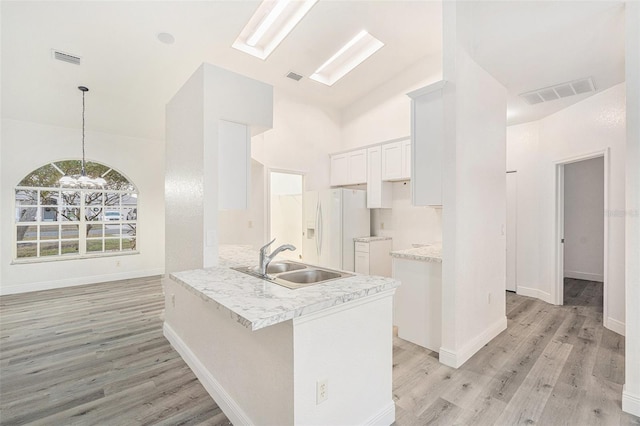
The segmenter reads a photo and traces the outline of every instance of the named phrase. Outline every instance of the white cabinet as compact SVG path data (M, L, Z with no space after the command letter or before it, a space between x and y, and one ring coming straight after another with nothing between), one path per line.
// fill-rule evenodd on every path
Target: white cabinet
M443 90L446 82L441 81L407 94L411 99L411 125L412 131L411 176L412 204L418 206L442 205L442 169L444 142Z
M367 149L361 149L345 153L331 155L331 186L336 186L360 184L367 182Z
M411 176L411 141L409 140L382 144L382 179L386 181L408 180Z
M242 124L220 120L218 128L218 166L219 210L245 209L249 208L251 181L250 175L251 169L251 138L249 126Z
M367 176L367 208L392 208L392 188L391 183L382 181L382 159L381 161L382 149L381 145L367 149L367 163L368 167Z
M391 277L391 260L390 253L392 246L392 241L389 237L385 239L373 239L366 241L354 241L355 265L355 272L363 274L380 276Z

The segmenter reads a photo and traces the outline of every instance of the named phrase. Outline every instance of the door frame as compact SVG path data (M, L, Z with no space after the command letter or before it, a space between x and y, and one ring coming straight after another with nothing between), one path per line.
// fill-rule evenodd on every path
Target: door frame
M603 256L603 324L607 325L608 311L608 298L609 232L609 216L605 213L609 211L610 153L610 147L604 149L555 161L555 189L556 193L555 220L555 228L554 232L555 244L555 274L554 293L556 305L563 305L564 299L563 288L564 290L564 249L562 240L564 237L564 185L565 181L564 176L564 166L568 164L574 163L595 158L603 157L604 165L604 204L603 219L604 223Z
M266 184L265 211L265 229L266 243L272 240L271 231L271 176L272 172L279 173L297 175L301 175L301 188L302 196L304 199L305 187L305 178L306 172L294 170L275 168L267 168L267 177L265 180ZM301 213L301 219L303 223L302 230L304 232L304 204ZM302 248L298 249L302 251Z

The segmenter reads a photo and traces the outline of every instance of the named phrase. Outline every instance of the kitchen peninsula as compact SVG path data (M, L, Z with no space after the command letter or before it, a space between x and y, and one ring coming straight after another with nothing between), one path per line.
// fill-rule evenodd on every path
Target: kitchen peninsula
M220 246L220 264L215 267L174 273L163 279L165 299L165 335L191 368L204 386L234 424L370 424L389 425L395 421L395 408L392 396L392 299L399 281L388 278L355 275L294 290L230 269L239 266L256 265L258 254L245 246Z

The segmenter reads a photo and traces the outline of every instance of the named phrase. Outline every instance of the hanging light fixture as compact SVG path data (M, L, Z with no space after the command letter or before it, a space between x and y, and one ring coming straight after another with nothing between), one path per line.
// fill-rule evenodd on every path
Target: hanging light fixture
M106 180L101 177L94 178L87 176L85 166L85 94L89 89L84 86L79 86L78 88L82 93L82 103L83 107L82 112L82 152L81 173L78 175L64 175L59 181L60 186L91 188L101 187L106 184Z

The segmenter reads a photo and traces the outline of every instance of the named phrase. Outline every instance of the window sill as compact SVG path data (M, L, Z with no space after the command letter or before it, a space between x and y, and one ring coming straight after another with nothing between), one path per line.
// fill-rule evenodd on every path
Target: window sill
M130 251L126 252L91 254L82 255L64 256L57 256L34 258L14 259L10 264L13 265L43 263L65 261L76 260L97 259L110 257L129 256L134 255L138 255L141 253L138 251Z

